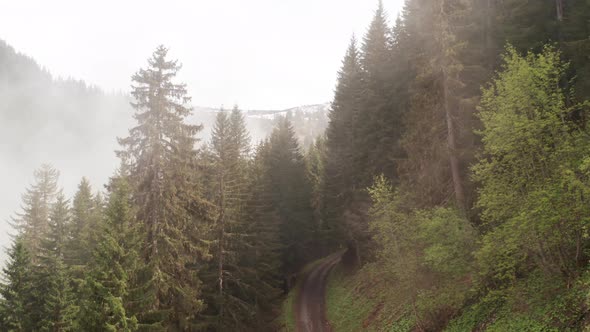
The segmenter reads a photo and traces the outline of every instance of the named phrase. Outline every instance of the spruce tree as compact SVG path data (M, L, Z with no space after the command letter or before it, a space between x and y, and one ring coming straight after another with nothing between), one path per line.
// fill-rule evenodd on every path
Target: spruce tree
M360 63L363 70L363 83L364 89L361 100L362 113L360 119L362 126L361 132L362 148L356 149L355 154L365 157L363 168L357 171L363 172L361 184L364 188L369 185L374 175L383 174L393 180L397 180L397 163L401 153L398 142L402 132L402 123L401 118L403 105L394 90L396 81L395 72L395 66L399 65L393 57L393 37L388 22L387 15L383 7L382 1L379 1L378 8L367 32L363 39Z
M474 63L480 62L477 57L468 56L464 40L466 32L472 24L473 8L466 2L451 0L430 1L412 0L407 3L404 14L408 48L413 59L411 63L417 74L410 88L411 96L409 110L405 117L406 130L402 139L402 144L406 152L407 158L402 164L405 185L416 197L417 206L432 206L450 203L456 205L463 211L469 211L471 198L468 179L468 166L473 157L474 140L473 133L476 123L473 115L479 92L472 88L466 89L466 81L474 81L473 77L485 77L485 74L475 76ZM466 66L470 71L465 71ZM481 43L478 47L483 48Z
M22 198L22 212L17 214L13 221L13 225L22 236L23 243L27 248L33 262L35 262L37 254L41 245L42 238L44 237L48 230L50 210L57 193L57 183L59 176L59 172L49 165L45 164L34 171L34 183L26 191Z
M140 325L154 329L171 330L189 330L195 316L204 307L200 296L200 284L194 267L206 253L201 232L203 222L209 219L209 205L201 199L195 179L194 171L196 134L202 127L184 122L191 112L185 84L173 83L180 68L179 63L167 59L168 50L160 45L148 61L148 68L139 70L133 77L133 91L136 126L130 130L128 137L118 140L123 148L118 154L129 168L129 179L133 194L133 201L137 208L137 218L145 234L141 254L150 271L143 277L151 284L145 295L151 299L151 305L138 317Z
M22 212L18 214L13 220L13 224L18 232L19 239L26 248L31 264L28 277L31 287L29 292L30 300L27 309L27 314L30 318L31 324L28 329L36 330L40 329L42 320L46 318L45 303L47 280L41 271L45 266L41 258L43 257L45 240L50 232L50 218L52 207L57 195L57 182L59 174L57 170L46 164L34 171L34 183L28 188L23 196Z
M78 186L78 189L74 196L72 204L72 221L69 227L69 240L66 246L64 256L65 261L71 272L73 289L79 297L87 266L91 259L91 254L96 242L96 231L99 227L101 215L100 203L98 203L92 193L92 188L89 182L86 178L82 178Z
M67 267L64 262L64 254L70 220L69 203L60 191L52 208L49 225L49 230L42 242L42 246L39 255L39 264L34 269L35 289L38 293L37 297L42 301L42 312L40 316L39 329L45 331L71 331L74 327L74 320L77 310L74 297L70 283L70 277Z
M212 317L213 324L217 330L233 330L240 327L236 323L246 324L255 311L247 296L250 286L247 279L248 270L240 259L240 252L247 249L247 242L250 235L246 233L248 229L244 208L247 196L246 188L249 145L250 140L241 111L236 106L229 115L223 110L217 113L216 122L213 129L211 141L211 153L212 161L211 166L214 170L214 201L217 207L218 214L213 233L213 239L217 249L213 254L214 260L203 277L204 281L211 280L208 284L215 285L215 295L207 293L209 307L203 317Z
M305 156L306 168L307 177L311 187L311 192L310 201L313 212L313 218L314 224L313 226L315 237L313 241L316 246L313 250L317 252L325 252L327 255L332 248L328 245L333 241L338 239L330 239L331 236L335 236L336 234L325 231L324 214L325 190L325 177L326 173L324 163L325 159L325 140L321 135L310 147Z
M282 271L285 276L298 270L312 255L308 250L312 248L313 230L313 212L311 206L311 188L306 173L304 158L300 151L299 145L290 122L287 118L280 118L269 139L269 148L268 173L273 207L280 221L280 239L283 246L281 256L283 266Z
M351 205L355 190L361 187L364 158L366 150L363 146L364 140L362 133L363 114L362 105L362 94L364 90L359 54L354 36L342 62L342 67L338 75L338 82L329 115L329 124L326 132L325 153L323 162L324 166L325 205L322 218L326 221L321 229L334 241L340 242L345 240L347 236L346 226L342 219L345 212ZM327 246L334 246L333 242Z
M281 221L274 205L273 194L273 185L270 170L271 165L269 141L264 141L257 147L250 168L248 190L249 194L245 210L250 237L248 237L248 249L242 251L239 259L246 268L255 272L247 277L251 286L249 296L256 309L256 321L254 327L267 326L266 318L272 312L280 300L280 289L285 279L281 274L281 252L283 248L281 241Z
M31 278L31 260L27 249L22 238L17 236L8 252L8 260L6 266L2 271L2 277L0 285L0 326L3 331L16 332L33 331L37 323L31 315L31 308L35 302L32 293L33 284Z
M79 316L79 327L85 331L134 331L138 329L136 317L130 314L139 295L132 293L133 281L136 273L141 266L139 259L139 241L137 226L134 222L130 188L124 177L114 177L110 184L110 194L105 214L105 219L102 225L98 244L94 250L89 270L84 281L82 293L82 309Z

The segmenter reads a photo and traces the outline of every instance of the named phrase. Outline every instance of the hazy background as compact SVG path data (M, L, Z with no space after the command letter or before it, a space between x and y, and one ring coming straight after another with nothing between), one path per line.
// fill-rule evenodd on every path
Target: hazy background
M116 136L124 135L130 123L130 112L125 95L130 89L130 76L146 64L146 60L159 43L171 48L170 55L184 63L179 79L186 82L195 105L213 107L238 105L249 110L281 110L302 105L322 104L331 100L340 62L353 33L362 38L377 5L377 0L268 0L184 1L108 0L98 1L62 0L44 1L20 0L0 2L0 38L9 45L0 45L0 243L4 246L8 243L6 219L19 207L20 195L31 180L33 170L44 162L51 163L62 172L61 183L69 196L74 192L77 183L83 175L88 177L98 190L118 164L113 152L116 147ZM384 0L391 22L395 19L402 6L403 0ZM85 83L60 78L84 79ZM193 118L199 122L199 112Z

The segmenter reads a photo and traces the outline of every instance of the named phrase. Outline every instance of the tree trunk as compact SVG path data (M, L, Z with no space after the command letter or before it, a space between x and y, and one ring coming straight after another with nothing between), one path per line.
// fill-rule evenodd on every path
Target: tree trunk
M448 76L443 67L442 71L443 79L442 83L443 87L444 108L447 126L447 139L451 171L455 197L458 207L463 211L465 211L465 198L462 179L461 176L459 159L457 156L456 135L456 131L452 114L450 107L448 80Z
M557 19L559 22L563 21L564 7L564 0L555 0L556 4L556 9Z
M219 186L219 204L220 212L218 220L219 225L218 244L218 287L220 300L219 307L219 318L223 317L223 289L224 285L223 280L224 280L223 276L224 262L223 260L224 256L223 249L224 251L225 219L225 186L224 171L222 167L220 171Z

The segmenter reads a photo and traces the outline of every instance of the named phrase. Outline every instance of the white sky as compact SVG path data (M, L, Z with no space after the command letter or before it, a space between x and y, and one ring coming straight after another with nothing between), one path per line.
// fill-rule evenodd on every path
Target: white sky
M377 0L147 0L108 0L94 1L72 0L0 0L0 37L21 52L29 55L56 76L79 78L108 90L129 91L130 76L144 65L157 45L163 44L170 48L171 56L180 60L184 65L180 78L187 83L195 105L205 106L230 106L236 103L247 109L281 109L300 105L328 102L332 97L337 71L352 33L362 38L377 6ZM403 0L383 0L392 23L402 7Z
M157 45L163 44L170 48L170 55L183 63L180 79L186 83L195 105L216 107L223 105L230 107L237 102L244 109L283 109L301 105L327 102L331 100L341 60L353 33L360 39L364 34L378 5L376 0L131 0L0 0L0 37L20 52L30 56L56 76L80 79L109 91L129 92L131 75L146 65L146 61ZM18 198L11 194L24 191L36 165L6 165L0 160L0 173L6 175L4 190L0 189L0 267L4 256L2 248L8 243L6 218L18 208ZM35 157L52 163L61 170L68 194L72 193L83 172L88 171L83 161L52 160L40 155ZM403 4L403 0L383 0L390 22L394 21ZM101 187L100 179L106 178L112 169L88 173L96 189Z

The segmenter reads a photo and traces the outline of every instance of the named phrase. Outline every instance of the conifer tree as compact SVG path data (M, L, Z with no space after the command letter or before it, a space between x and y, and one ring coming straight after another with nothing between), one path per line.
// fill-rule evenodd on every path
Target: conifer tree
M8 260L6 266L2 271L2 277L0 285L0 326L3 331L18 332L32 331L35 327L36 323L30 313L30 309L35 301L31 293L34 286L30 277L31 271L31 262L30 257L23 240L21 237L17 237L14 241L8 253Z
M142 226L145 236L141 253L150 271L143 277L151 284L145 295L151 298L151 304L138 318L141 325L154 329L171 330L189 330L195 316L204 307L200 296L200 284L194 267L206 253L200 232L204 221L209 219L209 205L200 198L194 174L195 153L194 149L195 137L201 126L187 124L185 120L191 113L185 84L177 84L173 81L180 68L179 63L167 59L168 50L160 45L148 61L148 68L139 70L133 77L133 91L136 126L130 130L128 137L119 140L124 150L117 152L129 169L129 179L133 192L133 201L137 208L137 220Z
M281 256L283 266L282 271L285 276L296 271L310 258L311 254L308 249L312 247L313 229L313 213L310 202L311 196L311 188L306 175L305 162L290 122L287 118L280 118L269 139L269 149L268 172L273 207L280 221L280 240L283 246Z
M364 188L369 185L374 175L382 173L392 180L397 180L397 165L401 152L398 142L402 132L402 123L401 119L403 102L398 97L394 90L397 77L395 77L395 66L404 66L393 58L393 37L382 2L380 0L375 15L363 40L360 61L363 72L363 83L364 89L361 100L362 110L360 119L362 123L362 149L356 149L355 154L366 155L366 159L360 172L364 172L361 183Z
M467 169L471 155L465 152L472 148L474 123L473 112L479 92L465 91L464 60L464 43L460 38L472 15L472 8L465 2L452 0L428 1L414 0L407 3L405 11L405 21L408 38L409 48L413 53L412 65L416 71L417 75L411 87L411 102L405 121L407 127L402 142L408 158L402 165L405 176L405 183L419 199L417 205L432 206L451 202L466 212L470 204L467 193Z
M248 189L249 193L245 211L249 227L248 250L242 250L239 259L246 268L254 271L254 273L246 276L252 286L248 293L250 298L256 310L257 318L254 326L266 326L265 316L272 311L280 300L280 289L284 279L281 275L281 249L282 251L280 220L278 213L273 204L273 193L270 172L270 143L266 141L257 146L251 165Z
M70 213L68 202L60 191L52 208L49 225L49 231L43 239L39 257L39 265L34 268L35 291L42 304L39 326L40 331L71 331L74 326L74 318L77 311L74 296L70 283L70 277L67 267L64 262L64 254L70 220Z
M72 207L72 221L69 227L69 240L64 255L65 261L71 269L74 286L76 292L80 292L80 286L84 277L86 267L91 258L91 254L95 241L95 230L99 227L100 209L96 202L92 194L92 188L89 182L86 178L82 178L77 191L74 197Z
M211 139L212 166L215 171L215 188L214 201L217 205L218 215L214 231L214 239L217 249L213 254L213 260L216 279L215 285L216 295L209 296L209 307L205 315L213 316L214 324L218 330L236 329L239 322L245 323L255 310L247 297L249 285L247 279L247 268L242 265L243 261L239 259L240 251L246 250L248 238L245 212L244 208L247 194L246 189L247 160L249 149L249 135L245 126L243 116L236 105L229 116L224 110L218 112ZM209 271L209 279L212 279Z
M347 226L343 216L348 214L353 205L355 190L362 188L363 175L368 151L365 146L364 127L366 116L362 103L362 95L364 91L363 76L360 61L360 55L353 37L342 63L334 98L329 115L329 123L326 133L326 150L323 162L324 166L325 198L323 217L326 223L322 227L323 232L330 234L330 238L339 242L348 238Z
M18 236L27 250L28 256L30 260L30 268L28 272L29 283L31 287L29 293L29 303L27 309L27 314L30 319L31 324L28 328L34 330L40 329L40 323L45 317L45 311L46 279L40 271L44 268L44 263L42 260L44 248L44 242L50 231L50 217L52 206L56 198L57 190L58 171L46 164L34 171L34 183L28 188L23 196L22 212L18 214L13 220L13 224L18 232Z
M330 236L335 236L335 234L325 231L324 224L324 220L325 184L324 174L326 174L324 165L325 157L325 140L321 136L316 139L315 143L311 145L305 156L308 180L311 186L311 194L310 201L314 217L314 224L313 226L316 237L313 242L320 247L313 248L316 250L322 250L328 253L326 249L332 249L327 245L330 240Z
M129 186L123 176L119 176L112 179L110 186L110 195L98 244L93 252L92 263L83 284L82 299L82 309L79 316L79 327L85 331L137 331L137 318L130 313L133 309L137 294L131 294L133 278L141 265L139 258L139 241L137 226L134 222L133 210L131 204L131 194Z
M34 183L26 191L22 198L22 212L17 214L16 218L13 219L13 225L22 237L23 244L26 246L32 260L34 263L41 244L42 239L48 231L49 217L51 206L54 202L57 191L57 183L59 176L59 172L49 165L45 164L38 169L34 171Z

